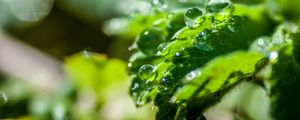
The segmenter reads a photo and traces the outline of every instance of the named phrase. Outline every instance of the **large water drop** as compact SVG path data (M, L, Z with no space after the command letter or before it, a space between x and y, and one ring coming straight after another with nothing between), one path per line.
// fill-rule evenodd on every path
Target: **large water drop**
M137 46L145 55L154 56L156 54L158 45L164 42L165 41L165 37L163 31L162 31L158 28L151 27L147 29L145 29L137 38L137 42L136 40Z
M189 8L186 12L184 16L184 19L187 27L188 26L190 28L194 28L198 26L197 18L198 19L201 15L202 17L202 11L197 8Z
M157 52L158 50L157 55L162 56L164 56L168 54L169 53L169 49L167 45L169 44L165 43L162 43L158 46L157 50Z
M141 66L138 72L138 75L140 79L147 81L152 81L156 78L157 72L155 72L154 66L149 64L144 64L146 65Z

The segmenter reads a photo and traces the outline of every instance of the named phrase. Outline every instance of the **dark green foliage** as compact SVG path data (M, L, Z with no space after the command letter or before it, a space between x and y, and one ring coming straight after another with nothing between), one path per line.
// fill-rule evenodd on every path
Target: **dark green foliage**
M186 8L186 13L178 12L174 12L170 9L154 12L154 14L166 15L164 18L153 20L152 26L145 29L136 39L136 43L140 51L134 54L130 60L129 67L132 81L130 92L137 106L142 106L147 103L153 101L154 105L158 107L156 118L161 120L184 119L192 120L201 119L206 119L203 113L210 107L218 103L233 89L243 83L247 84L251 82L263 88L268 93L269 89L268 85L272 87L271 92L273 117L280 120L289 117L299 118L298 113L299 113L297 101L299 101L297 93L300 92L297 81L300 75L299 64L300 42L297 25L293 23L283 23L274 31L274 21L268 21L275 18L266 16L267 11L271 14L276 14L271 9L267 9L268 2L263 5L254 5L250 6L241 4L237 4L234 2L252 4L260 3L257 1L252 2L240 1L231 2L227 1L211 0L198 7ZM268 73L266 69L270 69L271 73L271 78ZM296 106L294 109L290 108L293 104ZM287 104L289 99L294 99ZM274 32L272 36L269 36L271 32ZM267 84L270 82L275 84ZM283 94L286 92L290 94Z
M293 40L293 54L295 59L298 63L299 65L300 63L300 33L297 33L292 36Z
M300 68L299 64L297 64L294 57L293 58L291 47L283 47L279 52L278 62L275 64L273 66L272 78L276 81L275 85L272 87L271 92L272 96L274 99L272 102L272 116L277 120L299 119L300 119L300 102L299 104L300 98L299 94L300 90Z

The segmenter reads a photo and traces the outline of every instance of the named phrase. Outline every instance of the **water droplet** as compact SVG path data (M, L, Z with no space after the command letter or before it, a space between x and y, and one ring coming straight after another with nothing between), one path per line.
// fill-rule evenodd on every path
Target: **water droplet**
M165 43L162 43L158 46L157 50L157 52L158 50L157 55L162 56L164 56L168 54L169 53L169 49L167 45L169 44Z
M228 29L232 32L239 32L241 30L243 23L242 22L242 18L238 16L234 16L229 19L229 24L227 25Z
M186 15L184 15L186 19L190 19L194 20L200 16L202 15L202 11L197 8L189 8L185 14Z
M159 10L165 10L167 7L167 2L169 1L165 0L152 0L152 2L151 2L153 6L157 7Z
M275 62L276 61L278 57L278 53L276 51L272 51L269 56L269 60L272 62Z
M212 45L211 44L211 40L210 38L213 31L209 29L205 29L197 35L194 43L197 48L205 51L209 51L213 49Z
M179 52L176 52L175 55L175 57L181 57L183 55Z
M184 16L184 18L186 26L188 26L190 28L194 28L198 26L197 18L198 19L201 15L202 17L202 11L197 8L189 8L186 12Z
M133 91L139 88L139 83L134 83L131 89Z
M0 101L1 99L0 105L4 105L7 101L8 100L6 95L3 91L0 95Z
M132 44L132 45L128 47L129 52L130 51L134 51L133 50L137 49L137 45L136 44Z
M158 45L164 42L165 42L165 37L163 33L165 33L164 32L157 28L151 27L142 32L138 37L136 42L137 46L141 51L142 52L146 55L152 56L156 55Z
M142 66L141 66L138 72L138 75L140 79L147 81L152 81L156 78L157 74L153 65L146 64Z
M82 55L86 58L90 58L90 52L87 50L83 50L82 53Z
M174 81L173 81L170 79L166 77L163 77L161 80L161 84L164 86L170 86L174 85Z
M148 94L149 92L148 91L144 91L142 92L141 92L139 96L137 98L136 102L136 106L140 107L141 106L145 104L150 101L150 97L149 99Z
M177 65L182 65L186 63L189 58L189 54L186 50L182 50L184 51L176 52L172 60L173 63Z
M131 68L132 67L132 63L128 63L128 68Z
M185 79L188 81L190 81L194 79L196 77L201 75L202 74L200 70L194 70L196 71L192 71L186 75Z
M218 12L230 6L230 2L225 0L226 1L223 1L211 0L207 5L206 7L207 11L212 12Z
M257 44L260 46L265 46L266 43L265 42L261 37L259 40L258 38Z
M253 43L250 47L251 50L260 51L261 53L268 54L267 48L270 47L271 43L270 45L271 40L270 37L262 36L264 37L259 37L259 38L254 41L256 42L253 42Z

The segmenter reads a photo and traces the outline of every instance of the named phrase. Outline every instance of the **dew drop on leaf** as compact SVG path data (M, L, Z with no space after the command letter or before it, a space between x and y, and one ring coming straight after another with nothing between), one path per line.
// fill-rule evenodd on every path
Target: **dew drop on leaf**
M202 11L197 8L189 8L186 12L184 16L184 18L186 26L190 27L188 28L193 28L197 26L198 22L197 24L197 17L198 19L201 15L202 17Z
M88 50L84 50L83 49L82 54L85 58L90 58L90 54L91 54Z
M278 57L278 53L276 51L272 51L269 55L269 59L271 62L275 62L276 61Z
M190 19L194 20L200 16L202 15L202 11L197 8L192 8L188 9L184 16L186 19Z
M165 41L165 37L163 33L160 29L151 27L143 31L138 37L136 42L137 44L137 46L145 55L154 56L156 53L158 45L164 42Z
M165 86L172 86L174 83L175 82L170 79L166 77L163 77L161 80L161 84Z
M190 81L194 79L196 77L200 75L201 75L201 71L199 70L195 70L190 72L185 76L185 80Z
M195 46L199 49L206 51L209 51L213 49L213 48L210 44L211 40L210 42L210 37L213 31L209 29L205 29L197 35L194 44L195 42Z
M157 51L157 55L162 56L164 56L168 54L169 53L169 49L167 45L169 44L165 43L162 43L158 46Z
M241 27L243 23L242 22L242 18L238 16L234 16L229 19L229 24L227 25L228 29L232 32L239 32L241 29Z
M188 56L189 55L187 51L179 51L181 52L176 52L173 58L173 63L177 65L180 65L186 63L186 59Z
M132 88L130 89L133 91L139 88L139 83L134 83Z
M144 64L146 65L141 66L138 72L138 75L140 79L147 81L153 81L156 77L157 73L154 68L154 66L149 64Z
M141 93L138 97L136 103L137 106L141 106L145 104L150 100L147 96L149 92L148 91L145 91L141 92Z

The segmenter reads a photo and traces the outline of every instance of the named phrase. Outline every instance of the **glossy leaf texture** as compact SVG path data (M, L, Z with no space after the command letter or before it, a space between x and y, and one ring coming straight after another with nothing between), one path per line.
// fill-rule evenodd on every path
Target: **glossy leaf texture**
M177 21L184 20L186 27L175 27L178 31L170 29L170 22L167 20L159 25L153 25L147 28L138 35L135 44L139 51L133 55L129 61L129 74L131 75L132 83L130 89L130 93L137 106L141 106L153 100L158 109L156 119L200 119L204 118L202 115L205 109L220 101L223 96L242 81L251 80L254 75L256 62L260 61L265 55L258 52L235 52L233 51L247 50L250 45L257 37L268 34L269 26L268 22L264 15L264 7L260 6L246 6L237 4L233 4L229 3L211 3L205 7L193 8L188 9L184 16L177 14L173 14ZM214 71L224 71L218 73Z

